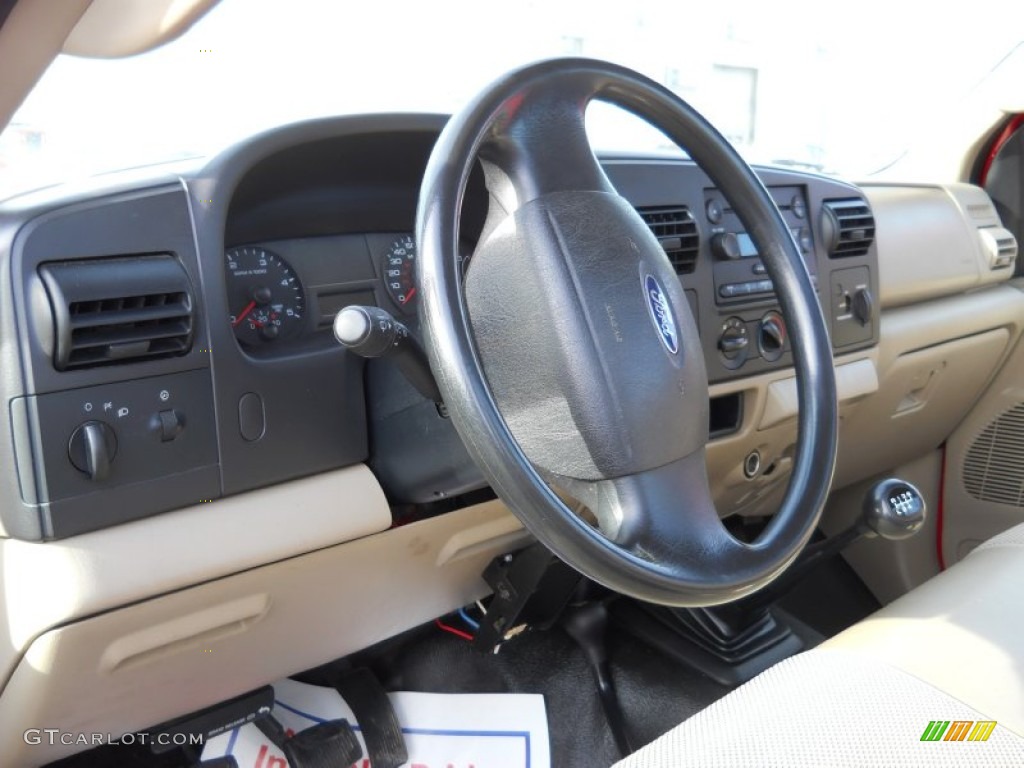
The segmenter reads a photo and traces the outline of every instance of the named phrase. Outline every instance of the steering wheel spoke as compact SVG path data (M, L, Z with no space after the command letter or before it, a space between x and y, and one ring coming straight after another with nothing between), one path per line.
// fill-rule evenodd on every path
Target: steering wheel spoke
M509 201L505 192L503 206L510 212L527 203L548 194L567 191L580 192L584 191L615 192L591 149L585 130L585 114L587 106L600 87L591 73L585 70L554 80L542 77L525 84L497 107L497 113L487 138L480 148L481 159L499 169L509 181L515 195L514 201Z
M706 552L720 552L732 545L731 537L721 524L712 500L706 470L704 449L700 449L689 455L663 466L637 473L594 482L564 479L560 481L567 491L590 509L597 521L599 531L614 544L640 558L655 561L681 556L695 563Z

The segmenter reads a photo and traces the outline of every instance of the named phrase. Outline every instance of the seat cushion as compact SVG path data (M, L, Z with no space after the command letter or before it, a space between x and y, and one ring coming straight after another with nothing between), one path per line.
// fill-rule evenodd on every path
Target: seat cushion
M960 563L817 648L781 662L619 764L621 768L697 766L784 766L791 768L806 766L1024 766L1024 526L1019 526L980 546ZM970 740L985 729L951 725L957 722L997 722L987 740ZM922 740L932 721L951 723L939 741ZM945 739L947 735L963 735L965 740Z
M913 675L956 698L1024 737L1024 526L1018 526L983 544L959 563L822 645L821 649L838 649L863 653Z
M859 652L815 649L779 663L628 758L616 764L616 768L687 768L694 766L713 768L822 768L826 766L890 766L931 768L978 765L1020 768L1024 763L1024 740L998 724L986 741L921 741L931 721L988 721L988 717L915 677Z

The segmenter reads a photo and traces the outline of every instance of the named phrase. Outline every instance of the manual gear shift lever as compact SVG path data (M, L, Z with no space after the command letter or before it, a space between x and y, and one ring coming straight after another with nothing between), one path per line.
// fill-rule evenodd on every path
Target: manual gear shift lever
M897 479L886 479L875 485L865 497L862 512L862 523L867 529L864 534L870 537L878 536L891 540L901 540L916 534L925 521L926 507L922 494L910 483Z
M920 491L909 482L895 478L888 478L873 485L865 495L860 516L850 527L824 540L810 544L806 547L798 560L771 585L747 598L743 602L752 606L765 606L775 601L819 563L837 554L847 546L863 537L872 538L876 537L896 541L911 537L921 529L926 518L926 504Z
M843 531L826 539L809 544L791 567L767 587L739 601L721 606L670 610L652 606L618 606L618 613L634 631L670 655L694 666L717 681L730 685L745 681L801 648L802 644L788 625L777 620L770 607L788 592L816 566L837 554L848 545L864 537L903 540L919 532L925 520L926 508L923 496L911 483L890 477L874 484L865 495L858 519Z

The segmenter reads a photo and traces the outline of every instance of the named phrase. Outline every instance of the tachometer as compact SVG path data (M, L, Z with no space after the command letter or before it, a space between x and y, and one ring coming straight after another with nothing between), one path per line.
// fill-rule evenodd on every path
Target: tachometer
M258 246L244 246L228 250L226 254L226 272L227 294L230 312L229 321L239 342L248 346L256 346L296 335L302 328L305 316L305 298L302 286L292 267L276 253Z
M414 301L416 297L415 274L416 246L412 235L402 235L395 239L389 247L384 256L383 269L385 285L389 295L398 307L404 311L413 311L415 307Z

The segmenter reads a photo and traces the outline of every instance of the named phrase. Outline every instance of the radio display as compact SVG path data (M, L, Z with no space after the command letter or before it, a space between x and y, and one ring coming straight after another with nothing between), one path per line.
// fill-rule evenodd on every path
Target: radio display
M741 232L736 234L740 252L740 258L746 258L757 257L758 253L753 241L747 233Z

